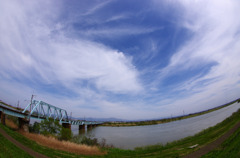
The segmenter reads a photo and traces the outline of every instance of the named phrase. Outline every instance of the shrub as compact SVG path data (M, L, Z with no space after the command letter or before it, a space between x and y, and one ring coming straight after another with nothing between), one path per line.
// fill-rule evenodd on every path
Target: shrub
M49 118L48 120L46 119L42 121L41 120L40 127L40 133L44 135L55 135L59 133L60 133L61 127L61 126L58 121L53 119L54 118Z
M29 132L34 133L40 133L40 123L36 122L35 121L33 125L29 125Z
M59 135L59 139L62 140L67 140L65 141L70 140L72 139L72 133L71 129L66 128L62 127Z
M92 138L84 136L81 141L82 144L85 144L91 146L99 146L99 144L97 138Z

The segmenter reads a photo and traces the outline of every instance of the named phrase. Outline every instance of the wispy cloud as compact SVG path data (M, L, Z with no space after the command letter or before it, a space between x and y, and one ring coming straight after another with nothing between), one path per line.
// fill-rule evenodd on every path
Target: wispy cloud
M113 1L91 2L86 8L76 12L77 6L70 14L61 1L44 2L28 1L21 2L12 0L1 2L0 8L1 12L0 17L0 55L0 96L4 99L11 100L11 97L24 100L31 94L33 90L37 93L39 99L46 100L50 103L61 106L69 111L75 111L79 115L92 115L99 117L144 118L156 118L173 114L182 113L183 108L187 112L194 112L208 108L236 98L240 91L240 72L239 68L240 48L240 21L238 17L240 8L239 2L234 0L224 1L193 1L189 0L179 1L154 1L155 11L144 4L137 6L132 11L131 7L127 12L111 10L109 15L103 10L111 8ZM182 38L176 37L169 38L170 31L179 31ZM170 51L171 43L170 39L176 40L176 44ZM169 13L169 16L162 16L161 13ZM190 36L182 37L185 33ZM114 47L107 42L113 43ZM42 8L46 8L43 13ZM116 48L121 45L121 49ZM98 39L107 39L106 41Z
M85 12L83 12L85 13L81 15L84 16L85 16L93 14L99 10L103 8L107 5L113 1L111 0L104 0L106 1L101 1L101 3L97 3L90 8Z
M151 33L155 31L163 29L161 28L163 27L154 28L150 28L134 26L118 26L114 28L111 27L109 28L90 29L84 30L86 31L81 31L80 34L84 34L83 35L91 38L92 36L94 37L98 36L108 38L118 38L124 36L135 35Z
M0 45L1 54L0 63L1 70L0 74L2 83L7 83L16 82L27 89L32 88L31 85L35 84L35 88L40 88L40 92L46 96L49 92L45 92L41 85L51 85L68 88L70 93L82 95L76 98L87 99L99 99L100 93L110 92L119 94L128 94L137 93L142 90L142 86L138 77L138 70L131 64L131 59L117 50L112 49L102 44L81 39L76 40L65 36L65 31L56 29L60 22L55 23L58 19L57 15L58 11L54 10L54 5L46 3L36 4L31 2L19 3L17 1L1 2L1 11L0 20L2 21L0 25L0 32L1 36ZM38 10L41 8L48 8L47 10L53 10L53 12L46 13ZM0 89L6 91L5 86ZM100 7L98 7L90 11L92 12ZM46 18L49 15L52 19ZM87 92L82 94L82 91Z
M236 59L240 58L239 47L240 37L239 35L240 21L237 16L240 8L239 2L235 1L210 1L206 2L198 1L178 1L179 9L182 16L178 21L179 25L191 32L192 36L185 44L181 46L176 53L172 56L168 65L160 71L159 76L160 79L166 78L172 75L194 70L205 65L209 70L203 75L192 76L194 79L186 80L177 87L176 86L175 91L185 90L187 100L181 103L185 105L190 105L190 100L193 99L193 101L201 100L201 98L208 98L206 102L208 106L212 100L216 100L222 96L222 92L225 92L239 86L239 77L240 71L236 68L240 66L239 62ZM203 101L196 103L203 106L204 106ZM179 104L181 99L175 103ZM163 80L157 80L158 83ZM198 91L197 95L194 91ZM235 94L232 98L236 97ZM172 4L174 2L168 2Z

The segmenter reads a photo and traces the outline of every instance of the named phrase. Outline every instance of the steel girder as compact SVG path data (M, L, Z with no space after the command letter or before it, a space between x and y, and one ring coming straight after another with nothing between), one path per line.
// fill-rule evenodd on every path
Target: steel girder
M37 116L39 118L44 118L48 119L49 118L54 118L52 119L57 120L61 123L67 123L69 122L67 112L66 110L59 108L49 104L42 101L39 101L35 100L27 106L22 113L29 112L28 117L30 118L32 116Z

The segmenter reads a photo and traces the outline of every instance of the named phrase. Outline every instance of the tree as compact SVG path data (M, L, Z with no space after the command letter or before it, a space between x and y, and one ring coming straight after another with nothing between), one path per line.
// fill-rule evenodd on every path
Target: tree
M72 137L72 133L71 129L66 128L62 127L59 123L59 121L52 119L54 118L50 118L48 119L42 120L41 123L35 122L33 126L31 127L30 128L30 132L38 133L42 134L46 136L51 136L58 137L58 139L63 140L70 140Z
M62 140L68 140L72 139L72 133L71 129L66 128L62 127L59 135L59 139Z
M40 123L36 122L34 122L33 126L30 125L29 127L29 131L35 133L40 133Z
M40 124L40 134L47 135L54 135L56 136L59 132L60 134L61 126L58 121L53 119L54 118L50 118L48 119L42 120Z

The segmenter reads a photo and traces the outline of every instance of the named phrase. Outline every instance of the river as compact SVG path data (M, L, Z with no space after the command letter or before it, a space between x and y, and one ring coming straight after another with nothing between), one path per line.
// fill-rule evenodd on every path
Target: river
M100 140L103 138L105 139L107 144L111 144L118 148L127 149L133 149L136 147L159 144L166 144L167 142L171 142L189 136L191 136L207 128L215 125L230 116L233 112L237 111L240 107L240 103L234 103L234 104L213 112L198 116L182 120L167 123L163 124L143 126L119 127L108 127L100 126L86 132L85 131L85 135L89 135ZM72 130L74 134L78 134L78 126L72 126Z

